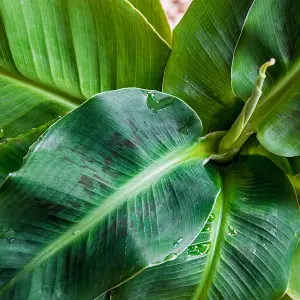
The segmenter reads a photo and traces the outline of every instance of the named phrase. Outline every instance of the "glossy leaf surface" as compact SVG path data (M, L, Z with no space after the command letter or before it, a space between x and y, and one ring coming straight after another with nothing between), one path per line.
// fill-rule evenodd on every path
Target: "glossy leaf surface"
M287 292L290 297L294 300L298 300L300 297L300 279L299 281L300 275L300 245L298 242L298 245L293 257L290 273L289 283ZM298 202L300 206L300 156L296 156L298 157L289 158L289 163L292 171L290 174L290 179L294 186L298 198Z
M284 0L280 1L272 0L256 0L250 12L237 47L233 64L232 79L233 88L236 95L245 100L249 97L253 88L254 82L258 72L257 68L267 61L272 57L276 59L276 64L268 70L268 75L263 90L263 95L251 121L258 132L257 136L259 140L266 149L278 155L287 156L293 156L300 155L300 141L299 137L300 129L300 65L299 61L300 45L300 16L299 1L294 1Z
M167 42L171 45L172 39L172 35L170 27L168 22L167 17L162 7L161 2L160 0L129 0L146 18L149 23L152 24L157 31L165 40Z
M192 245L174 261L146 270L127 283L112 291L112 299L222 299L279 299L283 294L286 288L289 276L289 268L296 245L299 232L299 213L293 189L284 173L268 159L261 156L242 156L229 166L221 168L217 176L214 164L208 167L213 177L218 177L222 191L215 204L214 211L202 231Z
M202 128L201 122L193 110L177 98L165 94L137 89L124 89L97 95L50 127L40 140L33 146L21 169L9 176L0 189L0 227L2 231L0 242L0 298L12 300L23 299L92 299L134 275L146 267L173 259L187 247L205 224L219 191L202 164L210 156L204 139L198 141Z
M299 269L300 263L300 244L298 244L298 246L294 254L291 266L289 282L287 293L293 300L298 300L300 297L300 279L299 281L300 275L300 267Z
M44 125L38 128L34 128L30 131L24 134L18 135L17 137L8 139L1 143L0 144L0 187L6 177L10 172L18 170L22 164L23 160L27 153L29 148L39 137L51 124L52 122Z
M241 101L234 96L231 87L231 67L234 51L244 22L252 2L248 0L234 1L226 0L222 1L214 0L194 0L179 25L174 29L172 51L167 66L164 79L164 91L177 96L182 99L192 107L199 115L204 125L204 132L224 129L228 129L234 121L242 106Z
M95 0L51 0L47 1L39 0L13 0L9 1L0 1L0 107L1 114L0 123L1 134L0 141L30 132L34 128L42 126L68 111L72 110L79 104L98 92L125 87L140 87L161 90L163 73L170 49L166 43L140 13L129 2L122 0L99 1Z

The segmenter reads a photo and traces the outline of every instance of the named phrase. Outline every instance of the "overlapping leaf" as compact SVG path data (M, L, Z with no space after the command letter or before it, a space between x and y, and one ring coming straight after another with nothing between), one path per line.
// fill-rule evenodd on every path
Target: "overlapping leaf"
M39 0L0 1L0 107L1 113L0 124L1 134L0 138L2 142L7 138L14 138L20 134L25 134L33 128L37 128L49 122L68 111L72 110L86 99L99 92L125 87L140 87L160 90L162 86L162 80L164 69L169 53L169 46L153 29L140 12L133 8L131 4L123 0L100 1L96 0L51 0L47 1Z
M233 72L232 74L234 93L245 100L250 96L257 73L257 68L274 56L276 63L268 72L270 76L268 75L263 91L263 97L253 116L251 121L258 133L257 137L266 149L276 154L284 156L295 156L300 154L300 141L299 137L300 123L300 100L299 96L300 76L300 65L299 61L300 45L300 12L299 1L294 1L284 0L280 1L274 0L256 0L250 12L237 47L233 64Z
M241 109L242 101L238 99L233 95L231 85L231 66L234 52L241 30L249 9L253 1L245 0L236 1L226 0L222 1L214 0L202 0L200 1L193 1L179 25L175 28L171 55L167 65L164 80L164 91L177 96L182 99L187 103L197 112L204 124L204 132L224 129L228 129Z
M261 156L242 156L230 166L219 168L220 179L222 191L215 205L214 210L206 225L193 244L174 261L148 269L127 283L112 291L111 299L227 299L279 299L283 294L286 288L289 276L289 268L296 245L299 232L299 213L293 189L288 179L282 171L269 160ZM211 171L215 174L215 166L210 164Z
M271 160L278 166L283 170L283 171L289 178L294 187L298 200L300 205L300 156L289 158L280 156L270 152L263 147L256 138L255 136L252 136L247 142L241 150L244 155L262 155L269 158Z
M300 267L299 269L300 263L300 245L298 242L298 246L294 254L291 266L289 282L287 293L294 300L296 300L300 298ZM289 158L289 162L292 172L290 172L290 177L291 181L293 184L298 198L298 202L300 206L300 156L296 156L298 157Z
M8 139L4 142L0 144L0 185L5 179L8 174L12 171L17 171L22 164L23 159L26 155L30 146L36 141L39 137L55 120L52 122L45 124L38 128L34 128L30 131L24 134L18 135L17 137Z
M198 140L202 129L201 122L193 110L176 98L165 94L136 89L124 89L97 95L50 127L44 135L32 148L21 169L7 178L0 190L0 227L2 234L0 241L0 298L12 300L53 299L92 299L131 277L144 268L173 259L186 248L200 231L207 219L219 191L202 165L210 154L207 150L210 145L205 139Z
M162 7L161 2L160 0L129 0L147 19L148 22L154 26L154 27L158 32L165 40L167 42L171 45L172 39L172 35L170 27L165 13Z
M300 280L299 282L300 272L299 268L300 264L300 244L298 244L298 246L294 254L291 266L289 282L288 286L287 293L293 300L298 300L300 297Z

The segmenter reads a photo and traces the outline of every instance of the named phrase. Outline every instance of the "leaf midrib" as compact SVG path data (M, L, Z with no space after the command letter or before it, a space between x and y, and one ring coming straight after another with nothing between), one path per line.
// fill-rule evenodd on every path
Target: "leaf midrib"
M72 109L76 108L79 104L83 103L85 99L84 97L81 98L73 96L69 94L41 83L34 81L26 77L19 74L14 74L8 71L3 68L0 68L0 77L10 81L19 86L21 86L31 90L37 93L47 97L63 105Z
M209 252L208 256L208 260L203 273L200 284L193 298L200 300L206 299L215 274L216 272L218 261L220 257L221 248L224 240L226 228L229 199L227 195L228 176L221 176L224 174L220 174L219 179L221 191L216 201L214 211L218 219L213 223L212 228L212 236L211 240L212 248Z
M90 214L75 225L71 227L68 231L61 236L53 243L43 250L34 258L0 290L0 297L26 274L46 260L57 253L58 251L77 239L118 207L129 199L133 197L143 190L150 186L160 178L168 173L177 166L191 160L201 159L202 148L204 143L200 142L186 149L177 150L167 155L154 163L152 166L148 167L135 177L127 182L125 185L110 196ZM78 234L74 235L75 229Z

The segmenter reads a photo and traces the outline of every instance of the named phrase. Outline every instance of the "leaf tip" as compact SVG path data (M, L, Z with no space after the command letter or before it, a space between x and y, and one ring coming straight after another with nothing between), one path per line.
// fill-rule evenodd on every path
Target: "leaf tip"
M267 69L269 66L273 66L276 62L277 61L273 58L271 58L268 62L264 63L260 69L260 71L264 76L265 74L265 73Z

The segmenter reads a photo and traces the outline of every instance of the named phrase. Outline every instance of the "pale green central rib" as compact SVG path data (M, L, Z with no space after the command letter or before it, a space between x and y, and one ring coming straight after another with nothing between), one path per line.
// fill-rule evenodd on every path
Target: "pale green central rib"
M37 93L47 97L72 109L76 108L79 104L83 103L85 99L84 98L80 99L62 92L55 89L52 89L41 84L39 84L24 77L22 77L18 75L14 75L8 72L2 68L0 68L0 78L2 78L13 83L23 87L31 90Z
M209 252L208 259L200 284L193 298L199 300L203 300L207 298L209 290L216 272L217 265L220 255L220 253L225 234L226 228L226 217L228 210L228 203L229 199L226 196L227 191L225 185L227 184L221 176L221 191L216 201L214 212L217 218L215 222L212 227L212 237L211 241L212 247L211 251Z
M183 150L177 151L164 157L145 169L138 175L130 180L121 188L109 197L89 215L84 218L56 240L56 241L47 247L35 257L13 278L0 290L0 296L10 288L27 273L31 271L36 267L53 255L61 249L71 243L80 236L97 224L118 207L128 200L128 198L132 198L140 192L150 186L160 178L169 172L177 166L192 159L201 159L201 154L207 154L202 149L206 147L205 142L201 141L195 145Z

